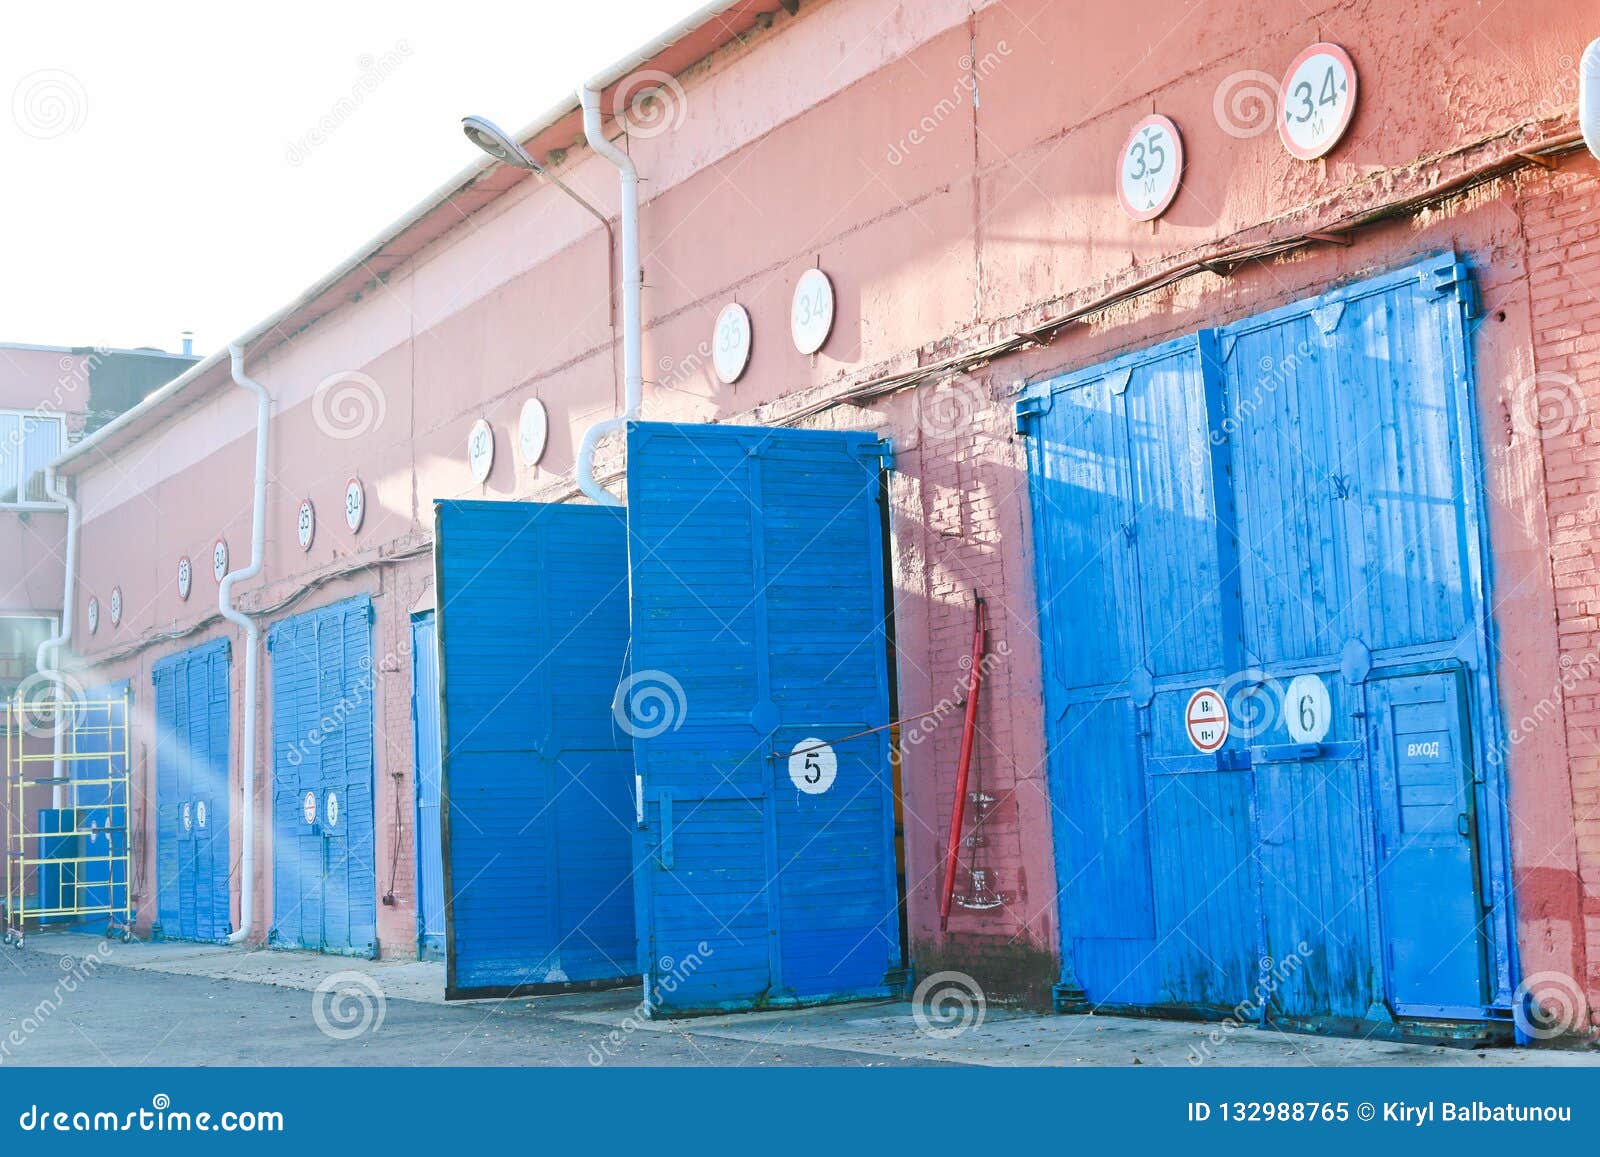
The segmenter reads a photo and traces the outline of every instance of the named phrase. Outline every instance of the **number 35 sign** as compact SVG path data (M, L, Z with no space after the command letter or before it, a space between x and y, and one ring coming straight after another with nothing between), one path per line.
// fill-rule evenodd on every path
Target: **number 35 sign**
M1290 66L1280 85L1278 127L1281 140L1288 152L1299 159L1312 160L1327 154L1341 139L1352 120L1357 92L1356 70L1350 56L1339 46L1328 43L1317 43L1303 51Z
M1118 196L1123 209L1135 221L1149 221L1161 215L1171 204L1178 192L1183 164L1183 149L1177 126L1166 116L1151 115L1137 124L1124 145L1119 159Z

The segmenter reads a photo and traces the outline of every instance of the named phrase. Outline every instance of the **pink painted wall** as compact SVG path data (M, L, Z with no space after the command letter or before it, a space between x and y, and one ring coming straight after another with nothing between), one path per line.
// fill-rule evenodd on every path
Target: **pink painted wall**
M1318 9L1167 2L1114 10L1022 0L991 4L833 0L809 5L689 75L680 125L629 143L644 176L646 419L770 421L858 381L977 347L1187 256L1242 239L1297 233L1461 173L1510 147L1498 134L1529 118L1550 132L1570 118L1571 63L1582 46L1565 0L1479 10L1440 4L1344 0ZM960 684L974 586L991 601L991 647L1010 653L986 690L975 774L995 803L981 860L1001 908L956 914L943 950L999 984L1047 981L1058 932L1023 452L1010 427L1014 384L1267 308L1452 245L1479 271L1487 311L1476 348L1498 590L1504 709L1517 718L1544 697L1558 658L1543 442L1515 417L1519 387L1533 371L1537 318L1522 175L1336 245L1185 282L1066 330L1048 347L1001 359L949 383L829 411L812 423L877 430L895 438L893 560L902 712L926 711ZM406 618L432 596L426 557L396 557L427 541L433 497L563 498L581 429L617 405L602 233L556 191L526 182L399 268L384 284L251 365L276 398L265 576L247 600L275 617L366 590L378 606L378 851L382 892L394 840L410 855L409 806L395 832L393 791L413 799ZM241 391L224 389L84 480L83 598L123 586L128 617L83 642L88 662L148 693L151 662L214 631L215 585L203 565L187 605L174 592L178 555L204 560L217 533L245 550L253 409ZM1562 734L1539 728L1508 753L1518 869L1549 871L1520 915L1524 967L1582 977L1600 949L1578 919L1600 850L1574 842L1573 793ZM1276 77L1319 31L1348 48L1361 71L1361 102L1346 142L1323 162L1295 162L1266 134L1219 120L1218 96L1255 71ZM911 936L921 952L938 945L936 880L958 738L953 724L907 752L904 773ZM1154 107L1178 121L1190 154L1183 190L1161 222L1135 225L1119 211L1111 185L1116 151L1131 125ZM840 295L836 330L820 355L800 357L787 339L788 302L797 276L819 260ZM756 331L751 369L736 386L715 383L708 366L715 313L734 297L751 309ZM551 410L550 447L537 469L517 462L514 424L523 400L537 394ZM395 908L379 908L383 951L405 956L415 936L408 864ZM563 176L603 206L615 206L613 170L575 148ZM484 486L471 484L464 453L468 428L481 416L497 431L496 467ZM368 485L368 523L352 537L338 513L351 474ZM295 510L307 495L319 508L319 536L308 554L294 543ZM342 374L369 406L340 411L329 377ZM1561 173L1592 192L1595 165L1573 158ZM271 907L263 868L257 910Z

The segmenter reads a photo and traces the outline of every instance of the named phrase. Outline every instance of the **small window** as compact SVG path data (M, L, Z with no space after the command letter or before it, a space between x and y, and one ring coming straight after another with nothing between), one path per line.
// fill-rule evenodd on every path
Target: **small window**
M52 635L54 623L48 618L0 616L0 697L8 699L17 691L19 684L36 670L35 660L38 646Z
M0 411L0 505L33 504L51 502L44 488L44 467L63 450L64 423L60 415L42 415L26 412Z

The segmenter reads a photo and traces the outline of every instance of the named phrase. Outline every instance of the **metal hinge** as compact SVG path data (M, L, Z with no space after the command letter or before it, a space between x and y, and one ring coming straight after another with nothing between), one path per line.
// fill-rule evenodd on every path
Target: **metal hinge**
M1462 304L1465 318L1476 318L1480 312L1480 305L1476 284L1469 266L1464 262L1457 261L1448 266L1432 270L1432 290L1437 294L1451 294Z
M1051 411L1052 395L1048 393L1037 394L1019 399L1015 406L1014 429L1017 434L1028 435L1033 432L1032 421L1036 418Z
M864 459L877 459L884 470L892 470L894 466L894 459L892 439L888 438L884 438L865 444L857 448L857 454Z

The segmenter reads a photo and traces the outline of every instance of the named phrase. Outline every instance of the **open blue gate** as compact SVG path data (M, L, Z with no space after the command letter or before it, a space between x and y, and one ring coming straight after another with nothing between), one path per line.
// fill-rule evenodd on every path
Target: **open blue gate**
M444 957L445 922L441 816L441 751L439 725L440 704L435 614L429 611L412 618L412 661L413 681L412 706L414 761L417 799L416 818L416 895L418 950L420 959L438 960Z
M1508 1015L1513 970L1502 785L1483 756L1497 731L1484 553L1484 517L1465 323L1475 305L1468 273L1450 254L1028 388L1018 406L1018 429L1027 435L1045 670L1046 719L1063 933L1063 1000L1248 1015L1282 1024L1349 1024L1421 1019L1478 1023L1454 1034ZM1214 727L1220 699L1230 727Z
M629 430L629 544L632 581L632 671L619 699L637 708L630 717L641 804L635 850L641 970L652 1015L788 1005L888 994L902 982L890 755L882 487L888 444L867 433L636 423Z
M631 749L611 710L628 643L628 573L623 511L610 508L513 502L440 501L435 504L436 599L442 727L447 997L456 998L610 985L636 976L629 857L633 807Z
M372 603L362 595L278 622L267 634L272 664L273 834L273 924L269 937L273 945L352 955L376 956L376 886L374 852L374 671L371 651Z
M157 926L163 938L208 941L224 940L231 930L230 889L230 644L225 637L166 657L154 665L157 842L156 855Z
M127 757L125 752L130 683L124 680L89 689L84 708L75 714L71 734L72 753L71 774L75 780L89 781L74 787L71 794L76 813L71 824L81 834L78 854L85 858L76 878L78 907L126 909L128 883L125 857L128 845Z

